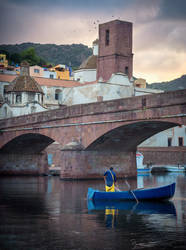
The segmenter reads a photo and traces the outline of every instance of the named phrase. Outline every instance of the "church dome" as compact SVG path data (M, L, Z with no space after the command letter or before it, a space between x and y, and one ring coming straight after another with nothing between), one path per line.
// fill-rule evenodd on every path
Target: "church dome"
M97 56L93 55L89 56L80 66L79 69L96 69L97 67Z

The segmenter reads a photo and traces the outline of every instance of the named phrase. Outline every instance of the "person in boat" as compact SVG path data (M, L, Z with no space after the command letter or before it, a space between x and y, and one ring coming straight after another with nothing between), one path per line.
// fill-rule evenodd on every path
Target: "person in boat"
M111 168L104 173L105 188L106 192L115 192L115 188L117 187L117 180L115 172L113 171L113 167L109 167Z

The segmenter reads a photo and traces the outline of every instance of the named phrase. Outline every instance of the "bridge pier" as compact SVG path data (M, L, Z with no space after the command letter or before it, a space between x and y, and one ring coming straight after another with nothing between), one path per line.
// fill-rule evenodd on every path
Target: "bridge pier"
M48 174L48 168L47 155L45 151L44 152L37 154L25 154L5 153L1 153L0 156L0 175L44 175Z
M136 164L136 152L108 151L92 151L76 150L78 151L72 150L65 150L61 152L61 162L60 166L61 168L60 179L98 179L103 178L103 174L109 167L113 166L118 177L122 177L126 176L131 177L136 177L137 173Z

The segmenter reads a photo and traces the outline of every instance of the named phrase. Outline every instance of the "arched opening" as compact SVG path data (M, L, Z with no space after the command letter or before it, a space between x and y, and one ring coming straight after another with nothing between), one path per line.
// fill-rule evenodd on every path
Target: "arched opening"
M24 134L16 137L4 145L0 150L0 175L35 175L33 176L40 175L47 175L49 171L48 166L47 158L47 154L44 149L50 144L54 141L54 140L46 136L39 134L27 133L29 134Z
M39 153L43 150L54 141L54 140L49 137L39 134L27 133L29 134L24 134L19 136L15 138L10 141L0 149L0 153L6 153L25 154L32 154Z
M88 146L86 150L93 150L114 151L135 151L138 145L140 144L150 137L160 132L169 128L177 126L177 124L168 122L154 121L143 121L141 122L128 124L123 126L121 126L111 130L100 137Z

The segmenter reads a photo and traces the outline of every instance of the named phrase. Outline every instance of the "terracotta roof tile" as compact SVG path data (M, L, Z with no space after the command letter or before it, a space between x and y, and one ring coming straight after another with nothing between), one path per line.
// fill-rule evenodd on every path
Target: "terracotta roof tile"
M42 86L47 86L62 87L73 87L82 85L82 84L76 81L70 80L62 80L54 79L46 78L38 77L34 77L37 82Z
M4 74L0 74L0 82L11 82L18 76L16 75L10 75Z
M15 92L19 92L23 91L28 92L36 92L43 93L43 91L41 87L34 78L27 75L21 75L17 77L12 81L13 85L12 85L10 90L7 91L10 92L12 91Z
M35 79L37 83L41 86L56 87L76 87L80 86L89 85L97 83L97 81L81 83L77 81L69 80L62 80L46 78L38 77L31 77ZM11 83L17 76L13 75L10 75L0 74L0 82L7 82Z

